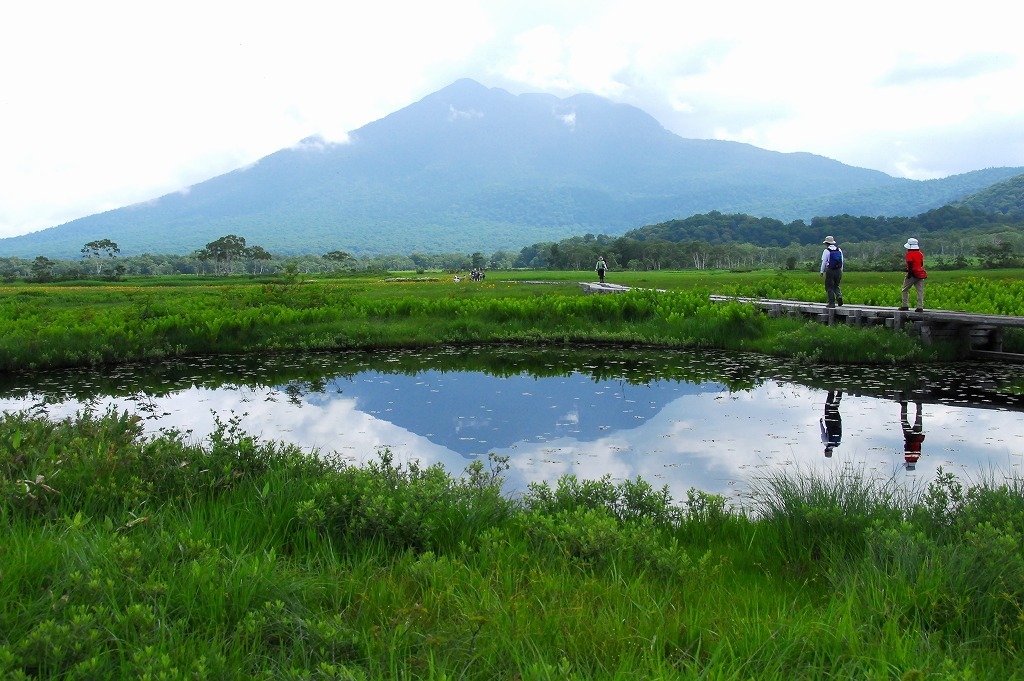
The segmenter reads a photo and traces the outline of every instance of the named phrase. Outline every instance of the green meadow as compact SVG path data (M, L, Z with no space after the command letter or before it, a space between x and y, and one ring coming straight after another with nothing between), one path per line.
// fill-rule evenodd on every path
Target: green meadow
M922 347L914 338L880 329L832 328L800 320L770 319L741 304L713 304L707 300L710 293L820 301L825 298L820 278L812 272L612 272L611 281L643 289L616 295L584 295L576 283L590 272L494 272L483 282L454 282L450 275L357 275L301 281L258 280L239 277L216 280L188 277L132 279L119 283L16 284L0 286L0 371L16 371L113 364L197 355L508 342L534 344L588 342L733 349L802 358L814 362L894 363L955 358L958 349L941 345ZM1006 270L998 272L952 272L933 275L927 290L927 307L1020 315L1024 309L1024 278ZM844 280L844 296L850 304L899 305L900 274L848 273Z
M692 488L679 500L641 480L562 480L511 496L501 486L508 459L477 460L460 473L396 462L389 452L364 453L371 463L355 467L327 450L312 456L285 443L262 441L228 420L200 442L177 430L145 436L139 416L86 412L55 422L29 412L0 417L0 679L29 679L1007 679L1024 678L1024 479L997 471L978 481L945 472L915 488L848 467L826 476L795 471L749 479L738 503ZM595 343L739 349L800 358L808 362L891 363L953 359L959 348L922 345L902 333L767 318L740 304L709 304L709 293L824 300L820 277L809 272L612 272L608 280L649 290L589 297L576 284L590 272L496 272L479 284L438 274L355 275L306 281L180 278L0 287L0 368L8 372L150 361L196 355L490 343L549 344ZM929 282L925 306L1023 315L1020 272L992 272L935 272ZM898 305L900 274L848 273L842 285L848 303Z

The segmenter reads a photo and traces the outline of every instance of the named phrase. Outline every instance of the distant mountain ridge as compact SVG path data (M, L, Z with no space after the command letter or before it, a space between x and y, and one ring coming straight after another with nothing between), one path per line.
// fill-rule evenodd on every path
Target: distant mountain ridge
M968 208L1004 218L1020 220L1024 218L1024 173L1004 181L994 184L955 203L955 205Z
M278 254L319 253L340 249L359 255L389 253L490 252L587 233L618 235L641 226L715 210L789 220L838 213L910 215L960 199L1020 173L1024 168L987 170L926 182L902 179L806 153L780 154L737 142L686 139L672 134L642 110L589 94L563 98L545 94L516 95L464 79L351 133L349 143L329 144L316 136L262 158L256 163L149 202L85 217L29 235L0 240L0 255L78 257L83 243L111 238L125 255L145 253L189 253L228 233Z

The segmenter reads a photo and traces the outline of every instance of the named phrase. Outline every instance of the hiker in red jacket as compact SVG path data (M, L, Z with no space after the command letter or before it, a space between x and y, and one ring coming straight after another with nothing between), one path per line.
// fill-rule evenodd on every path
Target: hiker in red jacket
M909 310L909 291L912 286L916 289L917 301L916 312L923 312L925 280L928 276L924 268L924 258L916 238L909 238L904 247L906 249L905 276L902 288L902 299L900 310L905 311Z

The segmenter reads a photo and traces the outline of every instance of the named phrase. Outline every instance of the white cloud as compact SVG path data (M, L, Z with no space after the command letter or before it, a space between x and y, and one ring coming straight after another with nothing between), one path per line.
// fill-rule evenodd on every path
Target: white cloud
M826 393L796 384L767 381L755 390L730 393L708 384L699 392L684 391L671 400L646 400L644 386L627 386L620 400L581 403L586 417L632 411L633 425L619 423L595 436L591 425L580 435L580 412L561 403L552 414L552 431L513 440L500 432L510 425L504 415L456 411L430 425L436 433L417 433L397 423L410 423L411 401L396 402L392 408L369 411L354 391L322 393L293 404L281 388L248 387L190 388L151 398L99 398L91 403L92 409L161 415L144 421L148 433L168 428L191 433L194 441L203 441L216 429L215 417L225 423L237 415L244 430L266 441L287 441L305 450L337 455L358 464L372 459L386 446L399 461L419 460L424 466L440 463L453 475L459 475L470 459L448 446L447 430L453 427L460 440L484 446L483 452L510 456L509 491L523 491L530 482L554 482L565 473L592 480L608 474L618 481L640 477L656 486L668 485L678 500L691 485L707 492L730 493L757 475L782 469L832 471L850 466L887 477L904 462L899 404L890 400L847 393L840 403L843 437L832 458L824 458L818 430ZM916 473L921 481L933 479L939 466L976 479L987 470L1011 470L1021 464L1019 446L1024 428L1018 412L927 403L923 405L925 448ZM85 407L75 399L46 406L51 418L69 417ZM21 398L0 398L0 411L20 411L38 402L38 395ZM395 386L398 401L408 376L368 379ZM443 382L432 383L439 400L456 388ZM538 385L537 397L551 398L550 388ZM483 434L505 444L498 447L478 438ZM495 405L493 393L480 404ZM593 387L595 398L607 388ZM908 416L913 420L915 409L910 404Z
M934 177L999 165L1024 165L1024 141L1019 123L1024 114L1024 47L1002 1L979 0L967 11L949 11L921 0L894 3L869 0L854 11L821 13L819 4L798 0L769 3L741 0L712 3L608 0L504 3L497 0L441 0L436 3L338 3L304 0L278 6L184 0L171 6L113 0L99 4L59 0L48 3L7 3L0 15L0 110L5 111L0 140L0 236L12 235L159 196L242 166L315 134L327 141L345 141L348 132L411 103L463 76L516 92L594 93L642 107L674 132L687 137L733 139L780 151L806 151L899 175Z

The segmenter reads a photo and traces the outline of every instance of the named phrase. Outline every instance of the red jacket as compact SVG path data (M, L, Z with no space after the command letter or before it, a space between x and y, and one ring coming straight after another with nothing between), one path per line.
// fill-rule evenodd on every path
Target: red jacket
M905 433L905 440L904 447L905 455L909 457L910 455L920 456L922 448L922 444L925 438L924 433Z
M923 265L924 260L923 253L918 249L908 249L906 252L906 272L911 276L922 279L928 277Z

